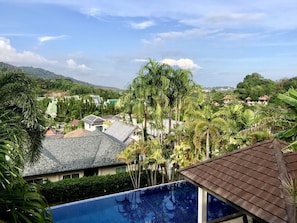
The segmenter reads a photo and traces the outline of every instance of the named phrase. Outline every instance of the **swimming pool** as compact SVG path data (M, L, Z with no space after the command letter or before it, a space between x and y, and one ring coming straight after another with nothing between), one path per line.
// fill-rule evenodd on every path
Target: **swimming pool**
M184 222L191 223L196 223L197 221L198 206L197 187L186 181L180 181L171 183L120 193L96 198L79 201L51 207L54 223L139 223L180 223ZM221 217L233 212L232 207L229 211L228 207L223 202L219 201L221 208L217 207L214 211L216 216ZM207 217L210 221L214 216L211 212ZM212 203L218 200L214 198L208 197L208 198Z

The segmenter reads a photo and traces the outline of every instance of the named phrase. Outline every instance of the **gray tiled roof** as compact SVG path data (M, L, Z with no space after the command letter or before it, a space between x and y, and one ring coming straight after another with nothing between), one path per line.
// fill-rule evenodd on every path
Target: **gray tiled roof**
M85 136L81 137L54 139L44 139L40 160L32 166L25 166L23 174L24 177L37 175L48 174L67 171L78 170L89 168L106 166L118 164L122 163L116 160L116 155L122 151L126 147L123 143L99 131L95 131Z
M129 138L137 128L137 126L130 125L120 121L114 121L111 126L109 126L105 132L107 134L114 137L122 142L127 142L127 139L130 143Z
M98 116L93 115L89 115L84 118L83 119L84 122L90 124L94 125L99 124L103 124L103 123L105 120Z

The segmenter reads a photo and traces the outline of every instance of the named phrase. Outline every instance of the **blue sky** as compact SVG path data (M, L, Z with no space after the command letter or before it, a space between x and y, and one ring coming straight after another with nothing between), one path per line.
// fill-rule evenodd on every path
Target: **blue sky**
M141 67L150 58L159 62L181 67L192 71L196 83L204 87L225 86L235 87L248 74L255 72L260 73L263 77L275 80L297 76L297 0L267 0L255 1L233 0L119 0L19 0L0 0L0 61L19 66L30 66L43 68L63 75L94 84L121 88L125 88L136 76Z

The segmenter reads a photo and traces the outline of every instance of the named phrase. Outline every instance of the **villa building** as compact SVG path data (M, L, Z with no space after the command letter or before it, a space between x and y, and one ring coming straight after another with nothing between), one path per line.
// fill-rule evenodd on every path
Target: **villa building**
M242 223L250 222L283 223L296 223L297 217L296 200L296 185L289 185L287 179L297 177L297 151L291 152L283 152L287 145L285 142L277 140L267 140L248 147L244 149L237 150L233 152L184 168L180 172L186 179L198 186L199 207L198 214L198 222L206 222L207 213L206 200L206 194L209 193L238 210L237 214L225 217L211 222ZM288 194L289 188L295 194Z
M116 159L116 157L121 151L125 149L126 145L120 141L110 136L99 131L93 131L81 137L70 137L57 139L47 138L44 139L40 159L33 166L27 165L25 166L23 174L24 179L30 182L41 182L47 180L54 182L67 178L76 178L86 176L114 174L118 172L122 172L126 170L126 164Z
M84 125L84 129L89 130L87 131L92 131L99 130L103 132L104 132L107 127L105 126L104 125L105 119L102 118L98 116L92 114L90 115L89 115L84 118L83 117Z

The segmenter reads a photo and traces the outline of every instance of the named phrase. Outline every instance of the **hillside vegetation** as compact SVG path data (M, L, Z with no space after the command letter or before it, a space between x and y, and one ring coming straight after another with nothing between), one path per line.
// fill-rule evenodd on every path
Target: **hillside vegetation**
M98 86L92 85L88 83L76 80L75 79L56 74L50 71L45 70L40 68L29 67L25 66L21 67L17 67L6 63L0 62L0 71L7 71L16 69L24 72L35 79L38 86L38 96L60 96L79 95L94 94L99 95L104 98L118 98L121 90L115 88L103 86Z

